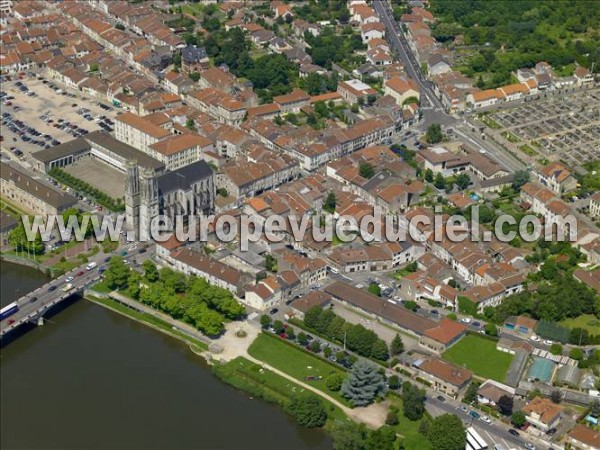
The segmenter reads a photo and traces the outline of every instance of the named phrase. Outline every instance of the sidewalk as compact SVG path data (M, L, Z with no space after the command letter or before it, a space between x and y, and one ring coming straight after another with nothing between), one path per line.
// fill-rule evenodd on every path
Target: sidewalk
M261 332L260 328L246 322L244 323L233 323L227 324L225 334L217 341L224 349L222 353L212 355L213 359L226 362L234 359L240 356L251 361L265 369L269 370L286 379L316 394L330 402L342 410L345 415L355 421L363 423L371 428L376 429L384 424L388 410L388 406L387 402L376 403L366 407L350 408L317 388L294 377L248 354L248 348ZM239 337L235 334L241 330L246 333L246 337Z

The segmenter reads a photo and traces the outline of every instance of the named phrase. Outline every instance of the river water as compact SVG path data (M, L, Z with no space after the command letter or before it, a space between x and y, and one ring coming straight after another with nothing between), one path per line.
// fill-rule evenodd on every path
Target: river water
M331 439L321 431L300 428L279 408L248 396L222 383L214 377L203 359L191 353L183 343L85 300L78 300L52 316L44 326L31 329L2 348L0 364L0 448L5 449L218 449L331 449ZM47 281L43 275L34 270L2 262L0 269L1 302L3 306Z

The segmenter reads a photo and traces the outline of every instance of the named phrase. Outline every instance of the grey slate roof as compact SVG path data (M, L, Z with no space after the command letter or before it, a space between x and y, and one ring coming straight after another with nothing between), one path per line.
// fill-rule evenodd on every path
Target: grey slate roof
M185 190L189 189L191 185L201 180L212 176L213 172L211 168L206 162L202 160L173 171L164 174L156 178L159 192L163 194L178 190Z

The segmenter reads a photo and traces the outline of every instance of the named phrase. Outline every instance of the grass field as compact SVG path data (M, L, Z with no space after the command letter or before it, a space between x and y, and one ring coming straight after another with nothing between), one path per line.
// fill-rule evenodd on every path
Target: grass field
M399 419L399 424L394 426L393 427L397 433L403 436L401 440L405 449L411 449L428 450L432 448L428 440L424 438L422 434L419 433L419 429L420 425L423 420L430 420L426 415L421 420L413 421L410 420L403 415L403 403L401 398L395 395L389 395L390 402L399 409L398 417Z
M213 366L213 372L223 381L231 385L252 395L257 396L269 402L278 404L285 407L293 394L303 392L304 388L271 371L263 369L258 365L242 357L239 357L225 364ZM329 418L328 426L333 421L345 421L347 419L343 412L336 406L324 399L320 399L325 403Z
M503 382L513 357L512 355L496 350L496 342L474 335L467 335L443 354L443 359L459 366L464 366L471 370L476 375L483 378L490 378L498 381Z
M560 325L570 328L582 328L587 330L591 334L596 335L600 334L600 320L593 315L589 314L585 314L579 316L575 318L566 319L560 322Z
M341 396L339 392L333 392L328 390L326 386L326 377L333 373L345 375L342 370L310 354L288 344L278 338L264 334L260 334L250 347L248 352L252 356L288 374L301 381L309 383L318 389L326 393L346 405L350 406L347 400ZM307 376L322 376L323 378L319 380L307 381Z

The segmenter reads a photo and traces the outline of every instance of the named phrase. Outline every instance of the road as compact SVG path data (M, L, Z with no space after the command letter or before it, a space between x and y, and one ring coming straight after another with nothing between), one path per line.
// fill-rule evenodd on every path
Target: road
M493 142L485 141L476 133L472 133L470 125L461 123L457 118L447 113L441 101L433 91L432 84L421 71L420 66L408 44L406 37L394 19L387 1L374 1L373 5L386 28L387 36L389 42L398 57L402 62L408 75L414 79L421 91L421 103L424 120L420 127L426 129L429 124L438 123L446 128L453 127L458 135L477 149L484 150L501 165L512 171L520 170L526 168L523 163Z
M40 312L43 314L46 310L71 296L75 292L88 287L102 278L99 268L106 262L106 259L119 254L120 249L118 249L112 254L108 255L101 252L88 258L87 262L40 287L34 291L29 293L17 300L19 307L18 311L0 322L0 337L29 321L36 319ZM128 254L123 258L129 261L129 259L134 260L134 264L140 263L144 259L148 257L148 252L140 255L138 249L128 245ZM91 270L87 270L86 265L92 262L97 262L97 267ZM62 290L69 282L73 287L68 293ZM57 287L50 292L51 286Z
M526 432L519 432L521 437L516 437L507 432L510 427L493 418L490 424L486 423L481 420L473 418L461 410L459 406L467 406L454 401L450 401L442 402L435 397L428 396L426 403L426 409L433 417L448 413L457 415L462 420L466 427L473 426L492 449L496 444L500 444L507 448L523 448L524 444L529 441L534 440L530 435L526 435L527 440L524 439ZM544 441L539 441L534 444L542 445L546 448L552 445L548 442Z
M421 91L421 104L425 121L426 124L439 123L444 126L450 126L457 122L455 118L444 111L444 107L440 99L434 94L431 83L421 71L420 65L413 54L405 37L400 28L393 18L392 14L386 1L374 1L373 6L381 19L386 29L388 40L397 56L403 64L408 75L413 78L418 85Z
M62 301L77 291L88 286L101 278L101 276L96 269L87 271L85 268L87 263L44 285L32 292L17 300L19 306L19 310L1 322L1 326L0 337L25 323L34 319L39 313L44 311ZM70 291L65 292L61 289L67 285L69 276L74 279L70 282L73 287ZM56 286L56 289L49 291L50 286Z
M478 150L484 150L488 155L502 166L512 171L522 170L526 169L526 165L497 144L489 139L482 139L480 133L471 131L474 126L466 122L461 123L457 123L454 129L456 134L462 137L466 143Z

